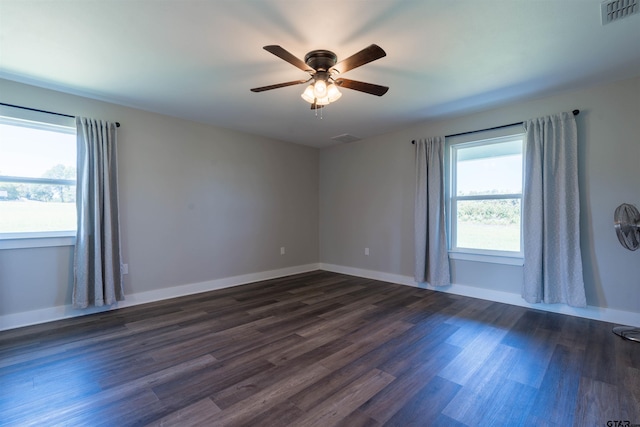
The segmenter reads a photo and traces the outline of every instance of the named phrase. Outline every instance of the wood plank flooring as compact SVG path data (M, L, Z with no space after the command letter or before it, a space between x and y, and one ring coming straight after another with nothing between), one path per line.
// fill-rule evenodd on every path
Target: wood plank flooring
M640 344L624 340L611 333L611 324L327 272L313 272L0 333L0 425L132 426L136 425L281 426L608 426L607 421L629 421L627 425L640 424Z

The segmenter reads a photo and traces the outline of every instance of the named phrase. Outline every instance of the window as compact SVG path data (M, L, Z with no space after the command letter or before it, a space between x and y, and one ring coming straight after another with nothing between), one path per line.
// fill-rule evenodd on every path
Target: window
M73 119L53 117L47 114L2 107L0 111L0 242L4 243L1 247L24 247L24 245L12 246L5 245L8 240L75 236L76 224L76 132ZM49 244L30 244L27 246L49 246Z
M523 133L509 135L479 139L477 134L473 135L474 140L469 141L470 136L466 134L466 140L456 140L448 141L449 170L448 179L448 219L450 243L450 253L453 258L466 258L458 255L465 254L494 257L494 259L470 258L496 262L500 262L497 257L523 258L521 224L523 169Z

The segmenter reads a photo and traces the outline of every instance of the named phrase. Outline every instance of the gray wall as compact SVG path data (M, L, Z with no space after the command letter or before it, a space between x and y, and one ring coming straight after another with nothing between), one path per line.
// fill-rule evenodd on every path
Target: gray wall
M622 201L640 205L640 77L591 88L568 92L453 119L428 122L379 137L322 150L320 156L320 263L413 277L413 226L414 152L410 140L423 137L449 134L507 124L562 111L582 110L578 117L581 199L581 240L588 305L640 313L640 253L626 250L618 243L613 227L613 211ZM453 283L519 294L522 281L522 267L456 260L452 263ZM364 247L370 247L370 256L364 256Z
M80 115L121 122L118 132L118 144L123 261L129 264L129 275L125 276L125 293L130 294L313 263L318 262L318 151L312 148L239 133L138 110L7 81L0 79L0 90L3 102L75 115ZM67 247L0 250L0 315L43 309L70 304L73 250ZM280 256L281 246L286 247L286 255Z
M89 99L0 80L0 92L4 102L122 122L119 134L120 195L124 262L129 263L130 274L124 278L126 295L319 262L410 277L413 273L413 217L414 161L412 139L489 127L576 108L582 111L577 119L580 137L581 230L588 304L640 313L640 253L624 250L617 241L612 224L613 209L624 201L640 205L640 77L628 80L516 104L455 119L428 122L379 137L321 150L275 141ZM70 304L72 264L72 247L0 250L0 316ZM521 267L463 261L453 263L453 282L486 289L520 293ZM285 256L278 255L280 246L288 248ZM370 256L364 256L364 247L370 248Z

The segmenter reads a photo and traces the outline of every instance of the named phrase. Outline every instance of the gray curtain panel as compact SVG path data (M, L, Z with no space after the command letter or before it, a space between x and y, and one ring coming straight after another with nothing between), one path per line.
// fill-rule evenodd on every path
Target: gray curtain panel
M577 307L586 307L586 302L581 257L579 228L578 151L577 127L574 116L571 112L534 119L523 122L526 134L525 149L525 169L523 201L524 277L522 296L528 303L563 303Z
M451 284L446 232L445 210L444 171L444 137L435 137L415 141L416 153L415 234L415 281L420 282L426 282L433 286L446 286Z
M116 127L114 123L79 117L76 119L77 133L77 231L74 255L74 284L72 301L75 308L85 308L91 305L99 306L112 304L124 299L121 271L119 219L118 214Z

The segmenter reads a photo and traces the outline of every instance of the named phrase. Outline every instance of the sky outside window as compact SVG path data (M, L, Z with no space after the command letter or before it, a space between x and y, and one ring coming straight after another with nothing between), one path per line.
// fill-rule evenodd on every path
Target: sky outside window
M41 177L46 171L59 164L76 168L76 136L72 133L52 132L48 130L29 128L4 124L0 124L0 175L26 177Z

